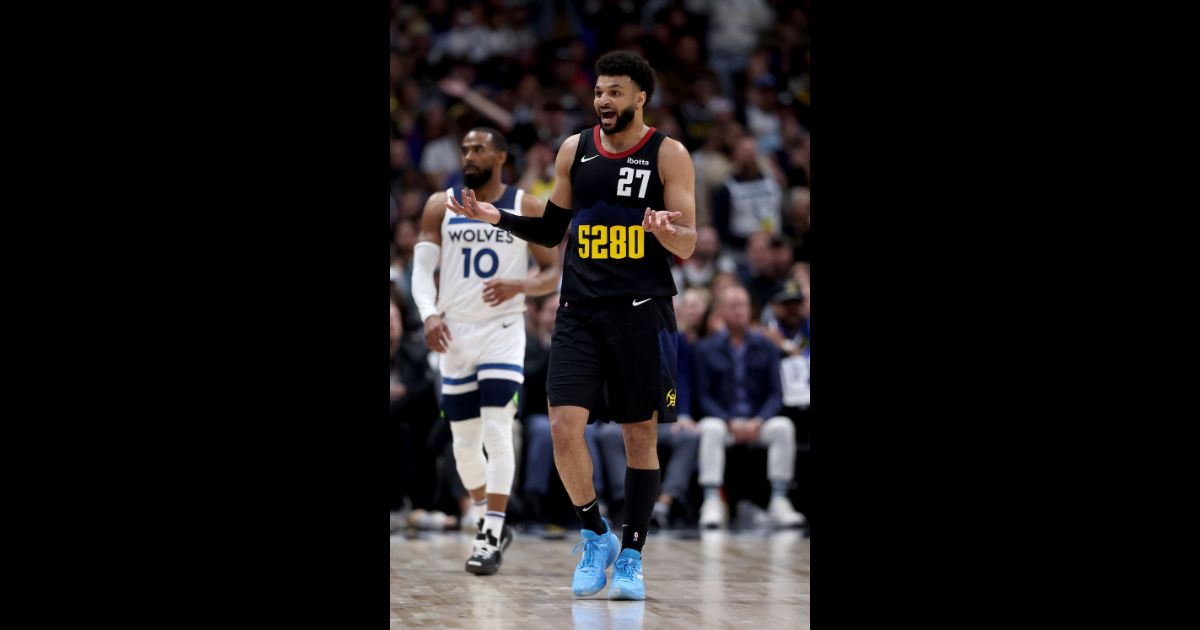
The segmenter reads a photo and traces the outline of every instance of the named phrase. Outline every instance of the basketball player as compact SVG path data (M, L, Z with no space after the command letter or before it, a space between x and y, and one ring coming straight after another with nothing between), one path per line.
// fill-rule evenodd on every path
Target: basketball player
M556 467L580 518L583 555L573 574L572 592L579 597L595 594L605 587L607 567L615 562L609 599L645 599L641 555L660 482L656 424L676 421L674 284L670 268L671 254L687 259L696 247L694 173L691 157L682 144L645 125L642 115L655 87L654 71L642 57L625 51L613 51L597 59L594 105L600 124L565 140L557 156L555 185L543 217L532 218L503 213L468 190L463 203L447 200L452 211L496 225L523 239L551 247L568 238L559 308L546 380ZM616 536L598 513L592 478L593 465L584 440L584 427L598 416L621 423L627 456L625 517L619 557Z
M457 470L474 503L480 527L465 570L480 575L496 574L501 564L503 552L512 541L511 529L503 523L516 468L512 425L522 383L525 350L524 295L543 295L556 290L561 266L556 252L516 240L511 234L483 223L444 212L448 199L460 194L450 189L431 195L425 206L419 240L414 249L413 296L424 325L426 340L431 350L441 354L443 411L450 424ZM500 132L490 128L473 128L461 142L464 181L492 206L512 216L539 217L545 208L541 201L501 182L500 173L507 156L507 142ZM531 253L541 270L534 277L529 277L527 252ZM433 274L440 261L440 288L435 288Z

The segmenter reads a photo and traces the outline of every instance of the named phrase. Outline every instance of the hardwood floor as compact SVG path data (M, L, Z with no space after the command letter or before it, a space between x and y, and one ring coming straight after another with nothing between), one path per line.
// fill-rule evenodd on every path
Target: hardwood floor
M579 557L569 555L579 535L571 531L565 540L546 540L533 535L519 535L505 554L501 570L496 576L476 576L463 570L472 545L471 535L456 533L423 534L410 539L398 533L391 536L391 628L587 628L693 630L704 628L753 628L757 630L808 628L810 599L809 540L797 531L743 533L711 532L690 536L669 532L651 534L644 551L645 602L607 601L607 588L591 598L575 599L570 592L571 575Z

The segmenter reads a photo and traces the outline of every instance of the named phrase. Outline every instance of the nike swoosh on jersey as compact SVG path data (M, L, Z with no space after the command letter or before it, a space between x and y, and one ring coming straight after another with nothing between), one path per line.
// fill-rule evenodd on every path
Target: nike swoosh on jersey
M597 157L599 157L599 154L588 157L584 157L580 159L581 163L586 162Z
M632 303L633 306L637 306L641 304L645 303L651 300L653 298L647 298L641 301L635 300Z

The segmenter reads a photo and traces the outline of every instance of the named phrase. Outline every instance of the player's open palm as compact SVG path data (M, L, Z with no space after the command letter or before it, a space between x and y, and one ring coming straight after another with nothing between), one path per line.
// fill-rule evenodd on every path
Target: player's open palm
M656 211L650 208L646 208L642 226L645 232L650 233L662 232L669 233L673 233L677 230L672 223L672 221L681 217L683 213L678 211Z
M463 198L464 204L459 204L456 198L451 195L447 196L446 208L459 215L473 219L480 220L493 225L499 222L500 217L499 210L490 203L478 201L472 189L464 189Z

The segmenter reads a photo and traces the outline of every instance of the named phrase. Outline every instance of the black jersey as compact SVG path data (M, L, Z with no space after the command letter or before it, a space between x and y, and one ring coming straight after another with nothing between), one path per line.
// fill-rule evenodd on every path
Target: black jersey
M664 188L658 167L658 149L666 136L652 127L638 144L617 155L603 149L597 125L589 132L581 132L570 174L573 197L573 216L568 232L568 246L565 257L561 297L564 301L595 298L673 296L677 293L670 267L672 254L661 245L653 234L646 234L641 227L646 208L665 211Z

